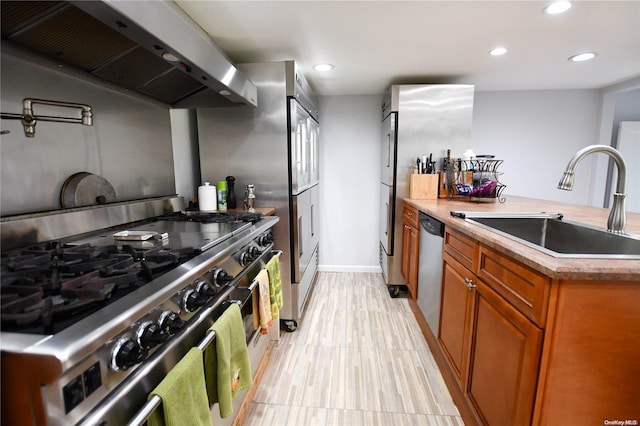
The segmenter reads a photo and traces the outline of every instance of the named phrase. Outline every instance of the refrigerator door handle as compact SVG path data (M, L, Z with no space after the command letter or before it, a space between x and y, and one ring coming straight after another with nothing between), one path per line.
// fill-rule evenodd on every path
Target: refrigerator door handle
M387 134L388 142L387 140L388 145L387 154L387 162L386 166L389 167L391 166L391 145L392 147L391 140L391 133Z
M314 204L312 204L311 207L310 214L311 212L310 220L311 232L311 236L313 237L315 236L314 221L315 223L314 216Z
M299 229L298 236L298 248L299 258L302 258L304 254L303 245L304 240L303 235L303 218L299 216L298 221L298 231Z
M389 202L385 203L387 213L387 217L385 221L386 222L386 226L385 229L384 234L388 236L389 226Z

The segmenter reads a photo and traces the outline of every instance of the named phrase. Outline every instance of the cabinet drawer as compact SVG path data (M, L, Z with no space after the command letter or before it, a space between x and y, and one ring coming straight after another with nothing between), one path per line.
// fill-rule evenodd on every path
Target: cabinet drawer
M543 327L546 320L546 313L550 290L550 279L525 265L493 250L481 245L480 250L478 270L477 275L494 290L508 301L518 310L541 327Z
M456 231L446 228L445 229L445 233L444 250L451 254L457 261L470 270L474 271L473 264L479 244L474 239Z
M403 210L403 219L405 223L415 228L415 229L419 229L419 213L417 209L411 206L405 204Z

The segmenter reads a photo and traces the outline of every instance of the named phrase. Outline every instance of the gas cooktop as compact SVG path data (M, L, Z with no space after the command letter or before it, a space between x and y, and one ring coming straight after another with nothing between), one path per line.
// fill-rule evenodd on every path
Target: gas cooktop
M55 334L102 308L125 296L205 251L244 231L261 219L262 215L247 213L205 213L191 212L159 217L141 224L120 229L114 229L67 241L45 243L3 254L1 261L0 277L1 295L1 331L41 334Z

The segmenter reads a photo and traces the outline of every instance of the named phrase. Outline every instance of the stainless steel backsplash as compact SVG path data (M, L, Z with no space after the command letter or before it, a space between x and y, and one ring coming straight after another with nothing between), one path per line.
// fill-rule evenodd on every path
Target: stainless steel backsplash
M57 71L51 63L2 45L1 59L1 112L6 113L22 113L22 99L29 97L87 104L93 108L93 126L83 126L75 124L43 122L37 122L34 138L26 138L20 120L3 120L0 124L3 133L0 148L0 216L4 216L56 210L61 209L59 198L64 181L75 172L85 171L102 176L113 185L118 202L175 194L175 184L169 108L121 90L76 76L72 71ZM59 115L61 111L39 106L38 115Z

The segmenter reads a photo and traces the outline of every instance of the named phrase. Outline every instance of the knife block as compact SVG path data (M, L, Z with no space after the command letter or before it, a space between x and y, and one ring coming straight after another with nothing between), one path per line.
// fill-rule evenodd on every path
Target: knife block
M434 200L438 198L438 186L439 176L436 174L410 174L409 191L409 198L413 199L428 200Z

